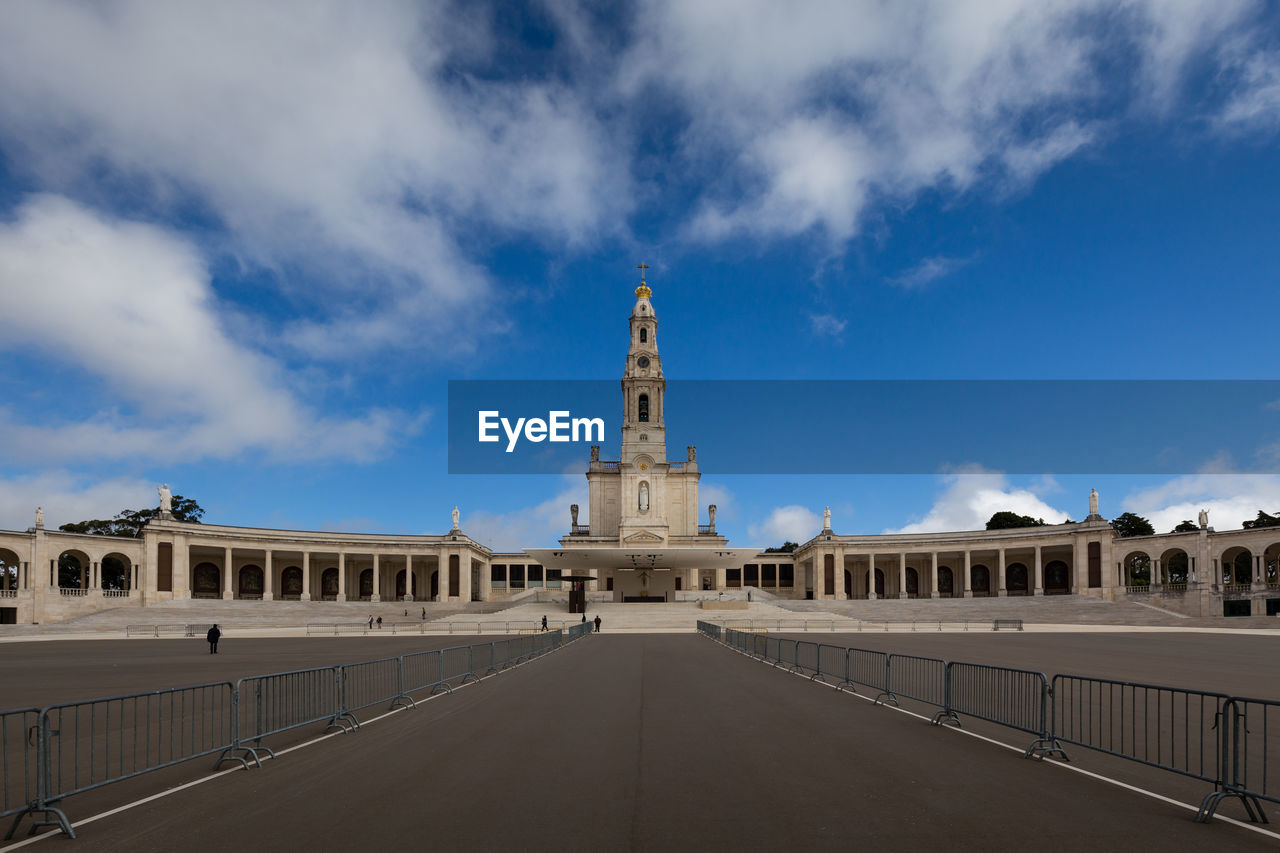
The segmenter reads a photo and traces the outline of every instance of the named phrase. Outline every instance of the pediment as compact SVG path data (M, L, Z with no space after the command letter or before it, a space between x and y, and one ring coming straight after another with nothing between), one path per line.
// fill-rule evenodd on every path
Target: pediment
M659 543L664 541L662 537L651 532L642 530L625 537L623 541L629 544L652 543Z

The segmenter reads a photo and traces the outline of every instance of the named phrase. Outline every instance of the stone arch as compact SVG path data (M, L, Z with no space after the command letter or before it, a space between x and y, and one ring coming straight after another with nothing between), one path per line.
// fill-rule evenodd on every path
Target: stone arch
M411 586L409 593L406 593L405 585L406 571L402 569L396 575L396 597L403 599L406 594L409 594L412 598L416 599L417 595L417 589L416 576L409 574Z
M215 598L221 595L221 567L209 561L203 561L192 567L192 582L191 586L192 596L196 598Z
M21 564L17 554L9 549L0 548L0 589L17 589Z
M874 592L878 596L883 598L885 586L885 579L884 572L876 567L874 575ZM864 580L870 589L871 579L869 570L864 576Z
M262 598L264 591L264 570L256 564L246 564L239 569L238 576L238 598Z
M1044 594L1071 594L1071 578L1070 569L1066 561L1054 559L1044 565Z
M1006 567L1006 594L1011 595L1025 595L1029 594L1028 573L1027 566L1021 562L1013 562Z
M132 564L130 559L125 555L118 552L113 552L103 557L100 564L100 585L103 590L124 591L132 588Z
M1184 584L1190 581L1190 561L1187 552L1181 548L1170 548L1162 553L1160 557L1160 579L1162 583L1171 584Z
M1222 578L1222 584L1248 584L1252 582L1253 564L1253 554L1249 549L1242 546L1235 546L1224 551L1220 559Z
M59 554L57 565L57 579L59 588L68 589L87 589L89 585L89 572L91 565L91 561L85 552L74 549L70 549Z
M321 577L321 595L324 600L336 600L339 588L339 573L337 567L330 567L323 570Z
M971 591L976 596L991 596L991 573L989 568L984 564L977 564L970 567L971 577Z
M358 596L362 599L371 599L373 592L373 571L371 567L360 571L358 586Z
M906 576L905 580L906 586L906 593L909 598L915 598L919 597L919 573L915 568L909 567L906 570Z
M1263 581L1271 586L1280 583L1280 541L1266 546L1263 550Z
M937 584L937 591L941 597L954 597L954 572L949 566L943 565L938 567Z
M1149 586L1151 582L1151 556L1144 551L1132 551L1122 560L1124 586L1140 587Z
M650 418L650 413L649 398L648 394L640 394L638 398L638 422L649 422Z
M281 591L282 597L290 599L295 598L300 598L303 588L303 576L301 568L291 564L281 572Z
M429 596L430 600L437 600L439 596L439 570L433 570L430 575L429 588Z

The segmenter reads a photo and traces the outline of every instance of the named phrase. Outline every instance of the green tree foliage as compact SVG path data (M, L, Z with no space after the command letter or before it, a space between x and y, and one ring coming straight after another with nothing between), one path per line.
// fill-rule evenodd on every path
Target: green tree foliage
M1182 520L1171 532L1175 533L1190 532L1194 532L1199 530L1199 526L1190 520Z
M139 537L142 529L149 521L159 515L159 507L140 510L123 510L110 520L96 519L64 524L58 528L67 532L133 538ZM189 499L175 494L172 498L172 516L174 520L189 523L199 523L204 514L203 510L194 499Z
M1138 536L1154 535L1154 530L1148 519L1126 512L1111 521L1110 525L1115 531L1117 536L1122 538Z
M1256 529L1280 526L1280 516L1268 514L1259 509L1256 519L1243 521L1241 526L1245 529Z
M1043 518L1035 518L1015 513L1011 511L1000 511L993 514L986 524L986 530L996 530L1042 526L1047 524Z
M798 548L798 544L791 541L786 541L781 547L772 547L764 549L764 553L792 553Z

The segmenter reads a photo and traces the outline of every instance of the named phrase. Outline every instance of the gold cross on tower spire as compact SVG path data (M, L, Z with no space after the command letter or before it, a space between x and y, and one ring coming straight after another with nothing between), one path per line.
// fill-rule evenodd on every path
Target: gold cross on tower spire
M637 298L647 298L651 295L651 291L644 280L645 272L650 266L643 262L637 265L637 269L641 270L641 281L640 285L635 292Z

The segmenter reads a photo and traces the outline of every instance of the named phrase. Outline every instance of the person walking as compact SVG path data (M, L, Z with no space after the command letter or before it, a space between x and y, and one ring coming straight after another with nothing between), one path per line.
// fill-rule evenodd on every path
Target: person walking
M382 628L383 618L380 616L378 616L376 622L377 620L377 626L379 630Z
M599 634L601 627L601 618L598 614L593 621L594 621L595 632Z
M217 654L217 646L222 632L215 623L208 631L206 637L210 647L210 654Z
M427 613L425 607L425 605L422 609L421 616L421 621L425 621Z
M546 615L543 615L541 621L541 630L545 633L548 629L548 620Z

